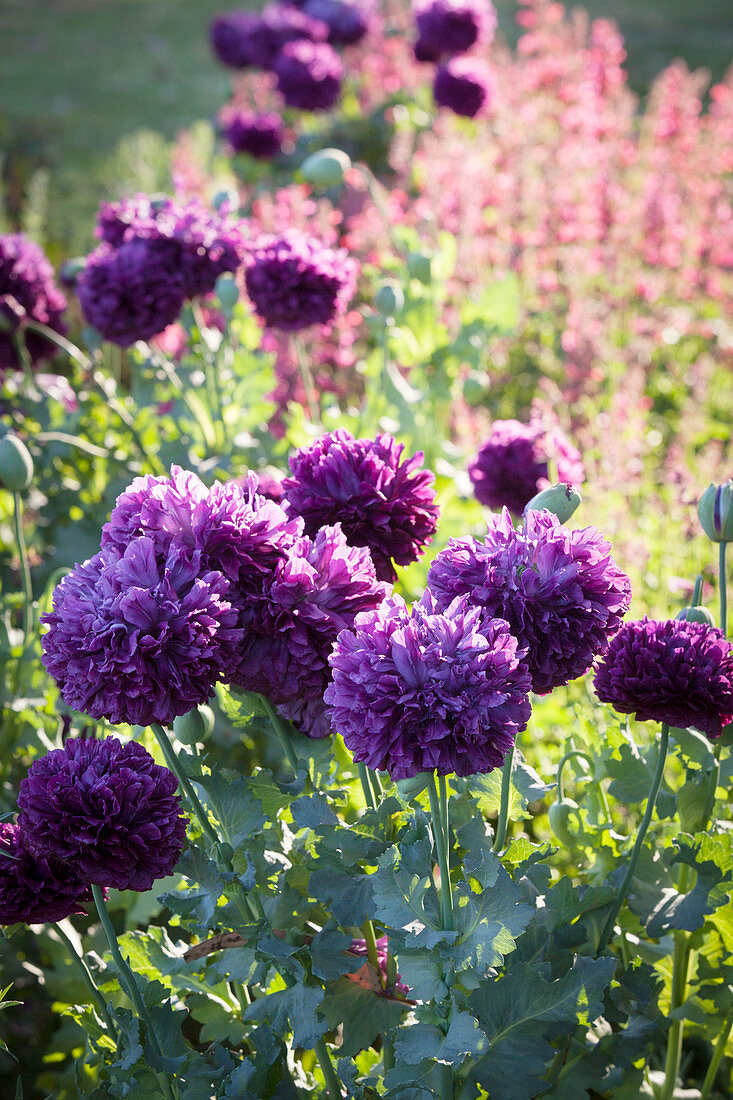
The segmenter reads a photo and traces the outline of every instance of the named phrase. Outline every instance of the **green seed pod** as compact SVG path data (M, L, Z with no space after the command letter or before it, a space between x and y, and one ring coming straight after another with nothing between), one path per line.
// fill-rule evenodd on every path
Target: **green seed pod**
M0 483L10 492L23 491L29 487L33 479L34 467L32 458L27 448L20 438L13 433L7 433L0 441Z
M334 148L327 148L311 154L303 161L300 171L306 182L322 188L328 188L343 185L345 175L352 165L351 159L344 151Z
M552 803L548 812L550 826L556 838L567 847L571 848L575 845L578 831L581 826L577 803L570 799L565 798Z
M729 480L719 485L711 484L702 495L698 504L698 514L702 528L707 536L714 542L733 542L733 480Z
M528 503L525 508L525 514L531 510L548 510L557 516L561 523L565 523L574 513L581 502L581 495L571 486L563 483L559 483L539 492Z
M239 299L239 290L235 280L230 274L223 274L217 280L215 286L215 290L223 309L228 312L232 310Z
M384 282L379 287L376 292L374 300L375 306L381 316L386 319L394 317L401 311L404 306L404 294L401 287L397 284L393 282Z
M196 744L205 738L213 727L213 721L210 725L208 715L204 712L208 712L213 720L213 714L209 707L202 706L193 709L187 713L176 717L173 724L174 735L184 745Z
M715 620L711 612L706 607L699 606L690 606L682 608L675 617L678 620L690 622L699 622L713 627L716 625Z
M407 262L408 270L411 276L423 284L428 286L432 281L432 259L429 254L420 252L410 252L407 257Z

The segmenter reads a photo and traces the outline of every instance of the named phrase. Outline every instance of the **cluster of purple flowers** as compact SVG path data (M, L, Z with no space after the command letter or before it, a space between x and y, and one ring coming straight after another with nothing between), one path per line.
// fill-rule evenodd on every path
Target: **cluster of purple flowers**
M549 473L550 463L554 465L557 481L575 487L582 485L585 474L581 455L560 429L555 427L548 428L537 418L527 425L515 420L495 421L488 438L469 467L469 473L477 500L491 509L507 508L517 515L522 513L527 503L542 489L550 484Z
M679 728L691 727L705 733L711 740L719 737L724 727L733 720L733 649L721 630L699 622L674 620L656 621L645 618L640 621L625 623L612 640L595 674L595 689L599 699L612 705L618 712L635 714L637 719L655 721Z
M402 461L403 446L387 435L379 435L374 439L354 439L345 429L338 429L295 453L289 461L291 476L282 483L288 510L304 518L306 534L312 535L323 525L339 522L350 543L369 548L379 578L388 582L396 579L394 564L408 565L420 556L436 531L438 515L432 472L422 468L422 452Z
M16 824L0 824L0 924L55 922L75 913L83 913L91 897L91 885L144 891L174 869L185 843L186 819L182 816L176 778L165 768L155 764L149 753L139 744L111 737L101 740L90 738L70 738L63 747L36 760L21 783L18 799L20 813Z
M185 300L212 292L220 274L236 272L243 260L243 237L239 224L212 212L196 199L180 205L168 197L155 198L139 195L121 202L101 204L96 233L103 243L90 256L75 285L85 318L106 339L125 347L139 340L151 339L176 320Z
M330 733L322 696L329 678L328 654L339 631L352 625L358 613L378 607L388 590L377 578L368 549L350 546L338 525L321 527L312 539L303 533L303 521L257 492L257 477L207 488L195 475L174 467L170 477L140 477L121 495L102 533L100 553L76 568L57 587L42 643L44 664L59 684L64 701L96 718L141 724L166 723L209 699L215 682L223 680L266 695L309 736L320 737Z
M245 263L245 287L258 315L267 326L287 331L298 331L312 325L330 325L355 294L358 265L343 249L332 249L293 228L281 235L264 235L256 239L248 250Z
M416 60L437 63L433 89L435 102L465 117L475 117L488 102L491 92L490 76L485 67L473 59L459 57L481 40L488 44L493 38L497 23L495 9L489 0L419 0L414 9L418 37L414 47Z
M278 90L287 106L312 111L330 110L339 98L343 76L343 63L333 47L352 45L361 40L368 30L368 19L363 7L340 0L305 0L297 3L269 4L258 14L243 10L237 10L217 17L210 26L210 38L213 51L222 64L237 69L263 69L275 73ZM251 151L246 146L241 151Z
M13 338L13 330L23 326L24 320L39 322L61 334L67 330L62 316L66 308L66 299L56 284L54 270L41 248L34 242L21 234L0 235L0 341L0 378L5 370L15 370L21 367ZM55 345L37 333L27 332L24 337L29 356L34 365L56 353Z

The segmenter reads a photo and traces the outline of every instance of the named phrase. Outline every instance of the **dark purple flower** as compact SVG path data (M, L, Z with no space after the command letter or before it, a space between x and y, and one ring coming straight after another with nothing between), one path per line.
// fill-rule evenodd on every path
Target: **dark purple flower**
M181 204L166 196L152 197L140 194L116 203L102 203L98 216L97 234L103 241L115 248L140 239L163 242L160 247L169 249L169 264L176 267L175 278L181 281L184 298L190 298L211 293L219 276L225 273L234 273L242 263L244 246L241 223L212 211L196 198Z
M521 514L527 504L540 490L549 486L549 463L553 462L558 482L578 487L582 484L585 474L580 453L558 428L547 428L537 420L525 425L516 420L494 421L489 437L468 469L476 497L479 502L493 509L508 508L516 514Z
M264 694L305 733L313 737L324 737L331 731L323 705L323 694L330 678L328 655L339 631L352 625L358 613L376 608L386 595L387 587L378 582L367 549L349 546L340 526L322 528L313 540L306 536L293 545L287 557L278 563L274 578L260 600L252 600L244 607L243 638L239 667L232 680L245 689Z
M438 518L432 472L421 468L423 453L401 461L404 446L385 434L369 439L355 440L345 429L338 429L295 453L289 460L291 476L282 483L289 510L303 518L307 535L314 535L320 527L340 522L349 543L369 547L380 580L395 581L396 574L393 564L408 565L419 557L435 532Z
M611 642L596 671L594 685L598 698L622 713L633 713L640 721L655 721L679 728L691 727L705 733L711 740L719 737L723 728L733 720L733 649L721 630L703 623L677 620L659 621L645 619L624 623Z
M0 378L4 370L15 370L21 367L10 330L21 327L25 318L41 323L61 334L67 332L63 314L67 304L63 294L56 285L54 271L43 251L37 244L21 234L0 235L0 338ZM58 350L52 342L32 332L26 332L25 339L31 361L35 364L54 355Z
M367 15L363 7L353 3L347 3L342 0L306 0L301 9L309 16L322 22L328 27L328 42L332 45L353 45L360 41L367 32L369 25Z
M217 483L209 490L195 474L173 465L170 477L137 477L118 499L109 521L102 529L102 550L113 549L122 554L132 539L144 536L153 540L158 555L165 558L173 547L183 547L190 555L199 554L202 570L221 572L234 586L228 598L239 603L246 597L260 594L264 584L270 584L278 563L287 556L293 544L303 534L302 520L287 516L281 506L257 493L257 477L251 474L244 483Z
M221 119L222 131L223 136L234 154L246 153L257 159L266 160L272 159L281 153L284 135L282 117L274 112L256 114L249 112L228 110Z
M283 479L280 472L269 469L261 469L256 471L255 475L257 479L256 491L260 495L276 503L281 503L284 497Z
M272 66L277 79L277 87L288 106L309 111L329 111L339 98L343 73L343 65L338 55L328 43L302 39L285 44Z
M210 38L213 51L222 64L238 69L271 69L282 48L288 43L300 40L324 42L328 35L328 28L324 22L293 6L276 4L269 4L260 14L239 10L216 18L210 25Z
M435 102L440 106L447 107L460 116L474 118L489 101L491 87L489 77L484 67L480 65L470 58L453 58L436 71L433 88Z
M481 36L488 43L493 37L497 23L495 9L488 0L479 3L468 0L429 0L415 8L415 17L418 33L418 39L415 45L415 54L418 61L437 62L443 57L462 53L470 49Z
M377 952L379 967L379 976L381 988L375 991L378 995L403 999L409 996L410 991L408 986L401 980L401 976L398 972L393 986L388 986L387 963L389 948L388 937L384 935L376 939ZM365 939L354 938L350 946L349 951L357 956L367 958L368 954L367 944ZM348 977L359 983L359 978L365 968Z
M42 639L44 666L57 681L66 704L97 719L146 725L154 721L166 723L209 699L215 683L226 673L239 640L236 610L229 601L230 585L221 572L203 570L199 554L173 542L166 555L157 555L154 540L143 537L132 540L122 554L114 548L105 549L66 576L54 591L53 611L41 618L50 628Z
M438 609L446 608L457 596L465 596L470 605L482 608L486 616L507 619L512 632L528 651L525 659L532 677L532 689L543 694L585 673L596 655L604 652L630 604L631 584L612 559L609 545L595 527L568 531L550 511L529 511L521 528L514 528L507 509L501 516L491 516L484 543L472 538L454 539L435 558L428 571L428 588L433 591Z
M75 867L53 858L36 857L29 852L19 825L7 822L0 824L0 926L19 922L34 924L59 921L70 915L86 913L85 904L92 900L89 884L78 877Z
M330 325L355 293L358 265L343 249L331 250L315 239L294 229L278 236L260 236L250 247L246 263L245 286L257 313L267 326L287 331L297 331L312 325Z
M77 292L85 319L107 340L124 348L139 340L147 340L161 332L177 319L185 299L180 250L173 242L153 239L136 239L123 243L118 250L104 245L91 255L77 282Z
M462 776L488 772L501 765L518 732L525 730L531 711L528 695L531 685L522 650L505 620L483 618L480 608L468 608L465 600L455 600L441 614L435 607L429 592L409 612L399 596L387 601L375 611L358 617L354 628L340 633L330 659L333 679L324 695L334 726L356 759L378 770L387 770L394 780L408 778L429 770Z
M92 738L69 738L62 749L54 750L34 762L21 784L18 799L20 811L19 824L27 847L39 858L58 860L68 865L85 883L141 891L149 889L155 880L172 873L185 843L186 819L182 816L175 775L157 764L144 747L133 741L124 743L114 736L99 740Z

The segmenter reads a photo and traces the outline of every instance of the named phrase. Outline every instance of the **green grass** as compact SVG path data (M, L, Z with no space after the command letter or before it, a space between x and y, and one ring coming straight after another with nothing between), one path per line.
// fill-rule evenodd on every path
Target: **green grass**
M27 183L36 168L49 169L48 226L56 254L80 251L91 243L91 220L99 198L114 189L115 178L126 177L144 186L163 156L159 143L145 136L126 149L126 163L112 156L121 139L137 131L153 131L168 139L195 120L213 115L228 96L229 79L209 53L206 29L215 13L240 6L247 0L5 0L0 6L0 39L3 43L3 62L0 71L0 144L3 148L7 206L13 220L27 201ZM652 78L674 57L683 56L692 67L706 66L719 79L733 58L733 0L586 0L591 14L616 18L626 36L632 86L643 92ZM515 0L498 0L503 30L513 39Z

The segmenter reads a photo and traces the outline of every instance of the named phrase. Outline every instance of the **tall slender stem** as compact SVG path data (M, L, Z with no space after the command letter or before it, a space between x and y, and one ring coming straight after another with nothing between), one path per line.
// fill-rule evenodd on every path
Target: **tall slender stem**
M726 561L727 543L722 540L719 544L719 584L720 606L720 627L727 638L727 565Z
M177 756L172 747L166 731L159 723L152 723L151 727L169 768L174 773L185 796L202 829L212 843L216 845L220 845L220 839L197 795Z
M13 495L14 505L14 531L20 560L22 585L24 599L23 620L24 642L23 649L25 650L32 632L33 618L33 599L32 584L27 549L22 526L23 508L20 493L16 491Z
M447 855L449 847L449 824L447 816L447 805L445 817L443 815L441 800L436 784L435 773L433 773L428 788L433 825L436 851L441 878L441 888L440 893L442 925L445 930L453 930L453 914L452 891Z
M493 851L498 852L503 849L506 838L510 796L512 781L512 775L515 749L513 745L505 759L502 769L502 778L499 815L497 821Z
M327 1089L331 1100L341 1100L343 1094L327 1047L322 1036L318 1041L314 1049L318 1061L324 1076Z
M117 1037L117 1028L112 1018L108 1004L96 984L83 958L60 922L55 925L56 932L65 945L72 963L78 971L85 985L99 1009L101 1014L105 1021L108 1029L113 1037Z
M700 1100L707 1100L711 1093L720 1063L724 1053L731 1030L733 1026L733 1009L730 1009L727 1015L722 1029L715 1046L710 1064L706 1073L701 1089Z
M160 367L195 419L201 431L206 447L213 452L217 446L217 440L214 425L204 405L196 392L189 387L185 387L173 364L162 354L151 348L149 352L151 361Z
M382 977L379 964L378 950L374 926L372 920L367 920L362 927L365 938L368 960L376 971L378 977Z
M669 726L663 723L661 729L659 755L649 794L645 811L635 842L623 881L603 928L597 950L598 955L605 949L611 937L617 916L626 898L641 851L646 833L652 817L664 770L669 741Z
M284 750L294 776L297 775L299 767L298 760L291 742L289 734L275 708L268 698L263 695L260 698L273 728Z
M292 342L301 376L304 388L311 423L317 423L320 418L318 401L310 365L305 348L301 340L297 335L293 335Z
M202 309L198 301L192 300L190 304L192 313L199 335L199 340L203 353L207 393L212 413L216 415L219 426L223 428L223 408L218 376L218 367L216 358L206 340L204 333L206 326Z
M377 808L376 802L367 767L363 762L357 762L357 768L367 807L375 812Z
M91 889L99 917L108 942L109 948L119 973L120 983L132 1003L140 1019L145 1023L151 1045L156 1053L160 1056L162 1052L151 1017L142 997L134 974L127 961L123 958L111 920L107 911L102 890L98 885L92 885Z

